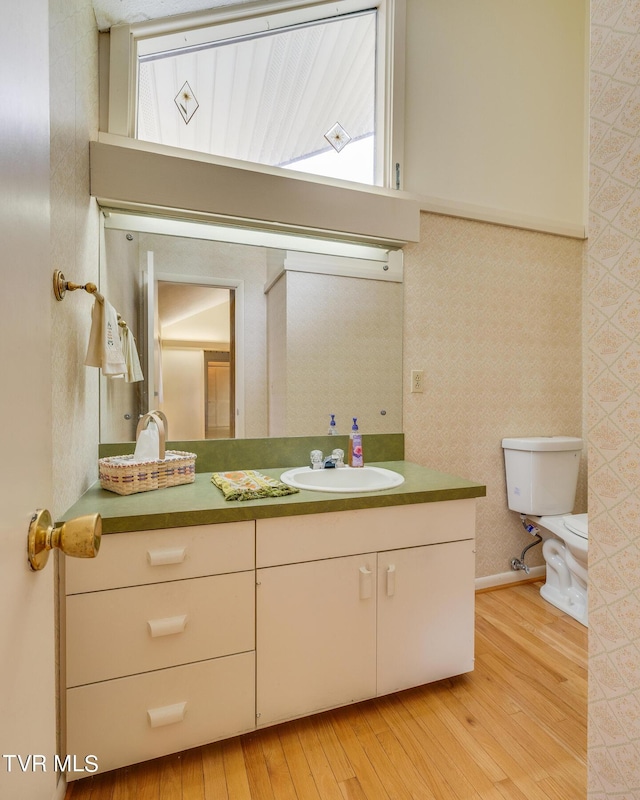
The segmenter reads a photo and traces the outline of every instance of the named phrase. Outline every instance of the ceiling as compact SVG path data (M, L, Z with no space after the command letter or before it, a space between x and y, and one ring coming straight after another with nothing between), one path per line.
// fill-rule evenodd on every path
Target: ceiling
M190 13L228 5L237 5L251 0L93 0L93 6L97 24L99 30L104 31L117 24L138 22L181 14Z
M158 281L158 313L161 333L163 340L177 339L194 341L229 342L229 318L230 290L195 284Z

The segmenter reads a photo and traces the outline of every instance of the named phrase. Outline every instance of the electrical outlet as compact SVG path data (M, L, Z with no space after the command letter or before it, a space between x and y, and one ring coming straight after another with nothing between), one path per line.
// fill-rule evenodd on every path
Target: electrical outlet
M424 390L424 370L411 370L411 393L422 393Z

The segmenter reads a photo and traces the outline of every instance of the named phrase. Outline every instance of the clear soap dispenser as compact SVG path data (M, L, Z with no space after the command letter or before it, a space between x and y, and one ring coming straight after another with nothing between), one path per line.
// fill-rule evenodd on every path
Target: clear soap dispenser
M338 433L334 413L329 416L331 417L328 431L328 435L338 435Z

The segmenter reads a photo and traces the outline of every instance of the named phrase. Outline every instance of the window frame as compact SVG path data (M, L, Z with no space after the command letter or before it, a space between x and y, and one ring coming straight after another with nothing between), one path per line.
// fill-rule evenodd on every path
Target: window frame
M193 45L211 39L211 30L216 28L226 36L260 32L297 23L333 18L339 15L376 8L378 23L377 75L382 77L377 88L376 111L376 130L379 138L376 149L376 174L382 178L376 186L402 190L401 170L404 136L404 55L406 0L302 0L280 0L274 3L253 3L222 7L204 12L111 27L109 38L109 74L107 132L135 139L137 94L138 56L152 52L151 39L162 41L162 50L177 46ZM264 166L254 162L239 162L259 170ZM266 167L287 174L287 170L279 167Z

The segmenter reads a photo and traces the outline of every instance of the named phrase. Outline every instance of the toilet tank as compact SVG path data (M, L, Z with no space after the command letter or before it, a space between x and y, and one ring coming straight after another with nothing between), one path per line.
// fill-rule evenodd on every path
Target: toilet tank
M571 513L574 506L581 452L583 443L581 438L564 436L534 437L506 438L501 441L504 450L508 505L511 510L534 516L565 514Z

